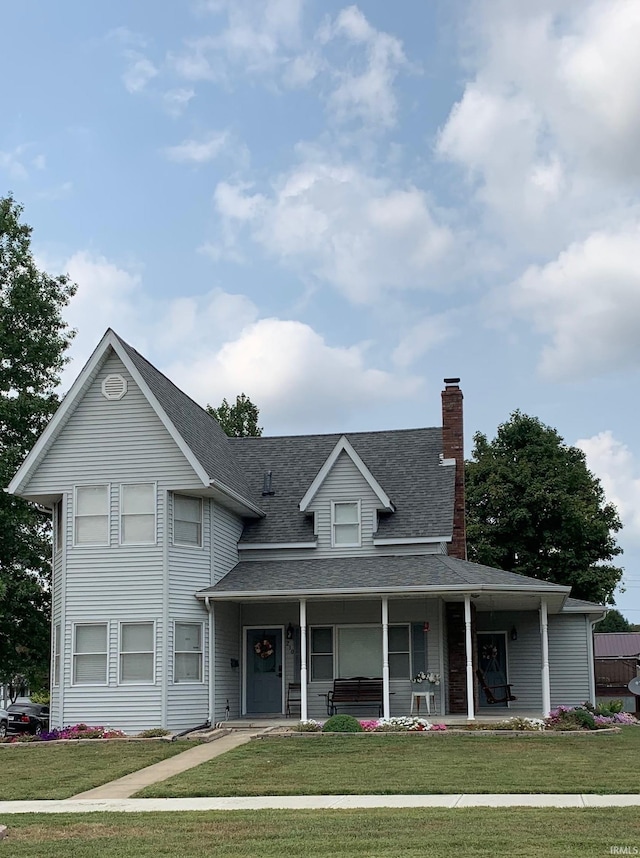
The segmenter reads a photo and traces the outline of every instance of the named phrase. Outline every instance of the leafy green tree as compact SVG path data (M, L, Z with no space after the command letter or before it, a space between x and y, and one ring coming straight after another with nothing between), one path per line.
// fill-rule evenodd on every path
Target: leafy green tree
M208 404L206 409L218 422L226 434L231 437L258 437L262 435L262 427L258 427L259 410L243 392L236 397L235 405L230 405L225 397L217 409Z
M77 288L65 276L52 277L37 269L31 250L31 227L21 222L22 207L10 196L0 198L0 487L6 487L60 402L56 393L65 352L73 335L60 314ZM51 559L50 515L25 502L0 490L0 682L17 684L23 676L34 688L46 684L49 667L49 626Z
M633 631L633 627L617 609L611 609L605 618L594 626L594 631L607 633L616 632L628 632Z
M614 603L613 593L622 576L622 569L607 563L622 552L614 536L622 527L616 508L606 501L600 481L588 470L584 454L579 448L566 445L556 430L516 410L507 422L499 426L494 440L489 442L483 433L475 433L472 459L466 463L467 529L469 560L572 587L572 596L600 603Z

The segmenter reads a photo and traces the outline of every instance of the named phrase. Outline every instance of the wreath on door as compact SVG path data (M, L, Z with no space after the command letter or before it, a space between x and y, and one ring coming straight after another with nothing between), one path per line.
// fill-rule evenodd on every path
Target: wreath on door
M254 650L257 655L262 659L266 659L270 657L274 654L274 648L272 643L269 639L265 638L261 641L258 641L254 646Z

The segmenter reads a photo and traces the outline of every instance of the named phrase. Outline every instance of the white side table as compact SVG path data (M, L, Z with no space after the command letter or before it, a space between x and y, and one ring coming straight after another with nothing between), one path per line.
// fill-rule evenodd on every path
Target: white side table
M410 715L412 715L414 710L414 702L416 705L418 715L420 711L420 699L424 697L426 709L428 715L437 714L437 708L435 691L428 689L416 691L412 690Z

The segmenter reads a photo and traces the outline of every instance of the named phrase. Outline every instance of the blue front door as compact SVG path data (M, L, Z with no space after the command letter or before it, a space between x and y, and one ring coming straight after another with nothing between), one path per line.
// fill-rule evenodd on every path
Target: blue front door
M503 686L508 682L507 675L506 640L506 634L501 631L496 633L478 633L477 638L479 668L483 672L486 685L490 687L495 686ZM486 696L482 688L480 688L480 706L488 706ZM491 709L508 708L506 700L501 703L492 704ZM504 693L506 689L500 688L500 693Z
M283 708L282 649L282 630L278 628L247 629L246 654L246 713L251 714L282 714Z

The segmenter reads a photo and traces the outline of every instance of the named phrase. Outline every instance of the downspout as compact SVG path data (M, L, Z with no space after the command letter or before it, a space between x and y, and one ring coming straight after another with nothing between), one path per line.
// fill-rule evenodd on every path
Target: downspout
M205 603L209 617L209 651L208 655L209 667L209 691L208 720L211 727L215 726L215 634L215 622L214 605L210 600L209 596L205 596Z

